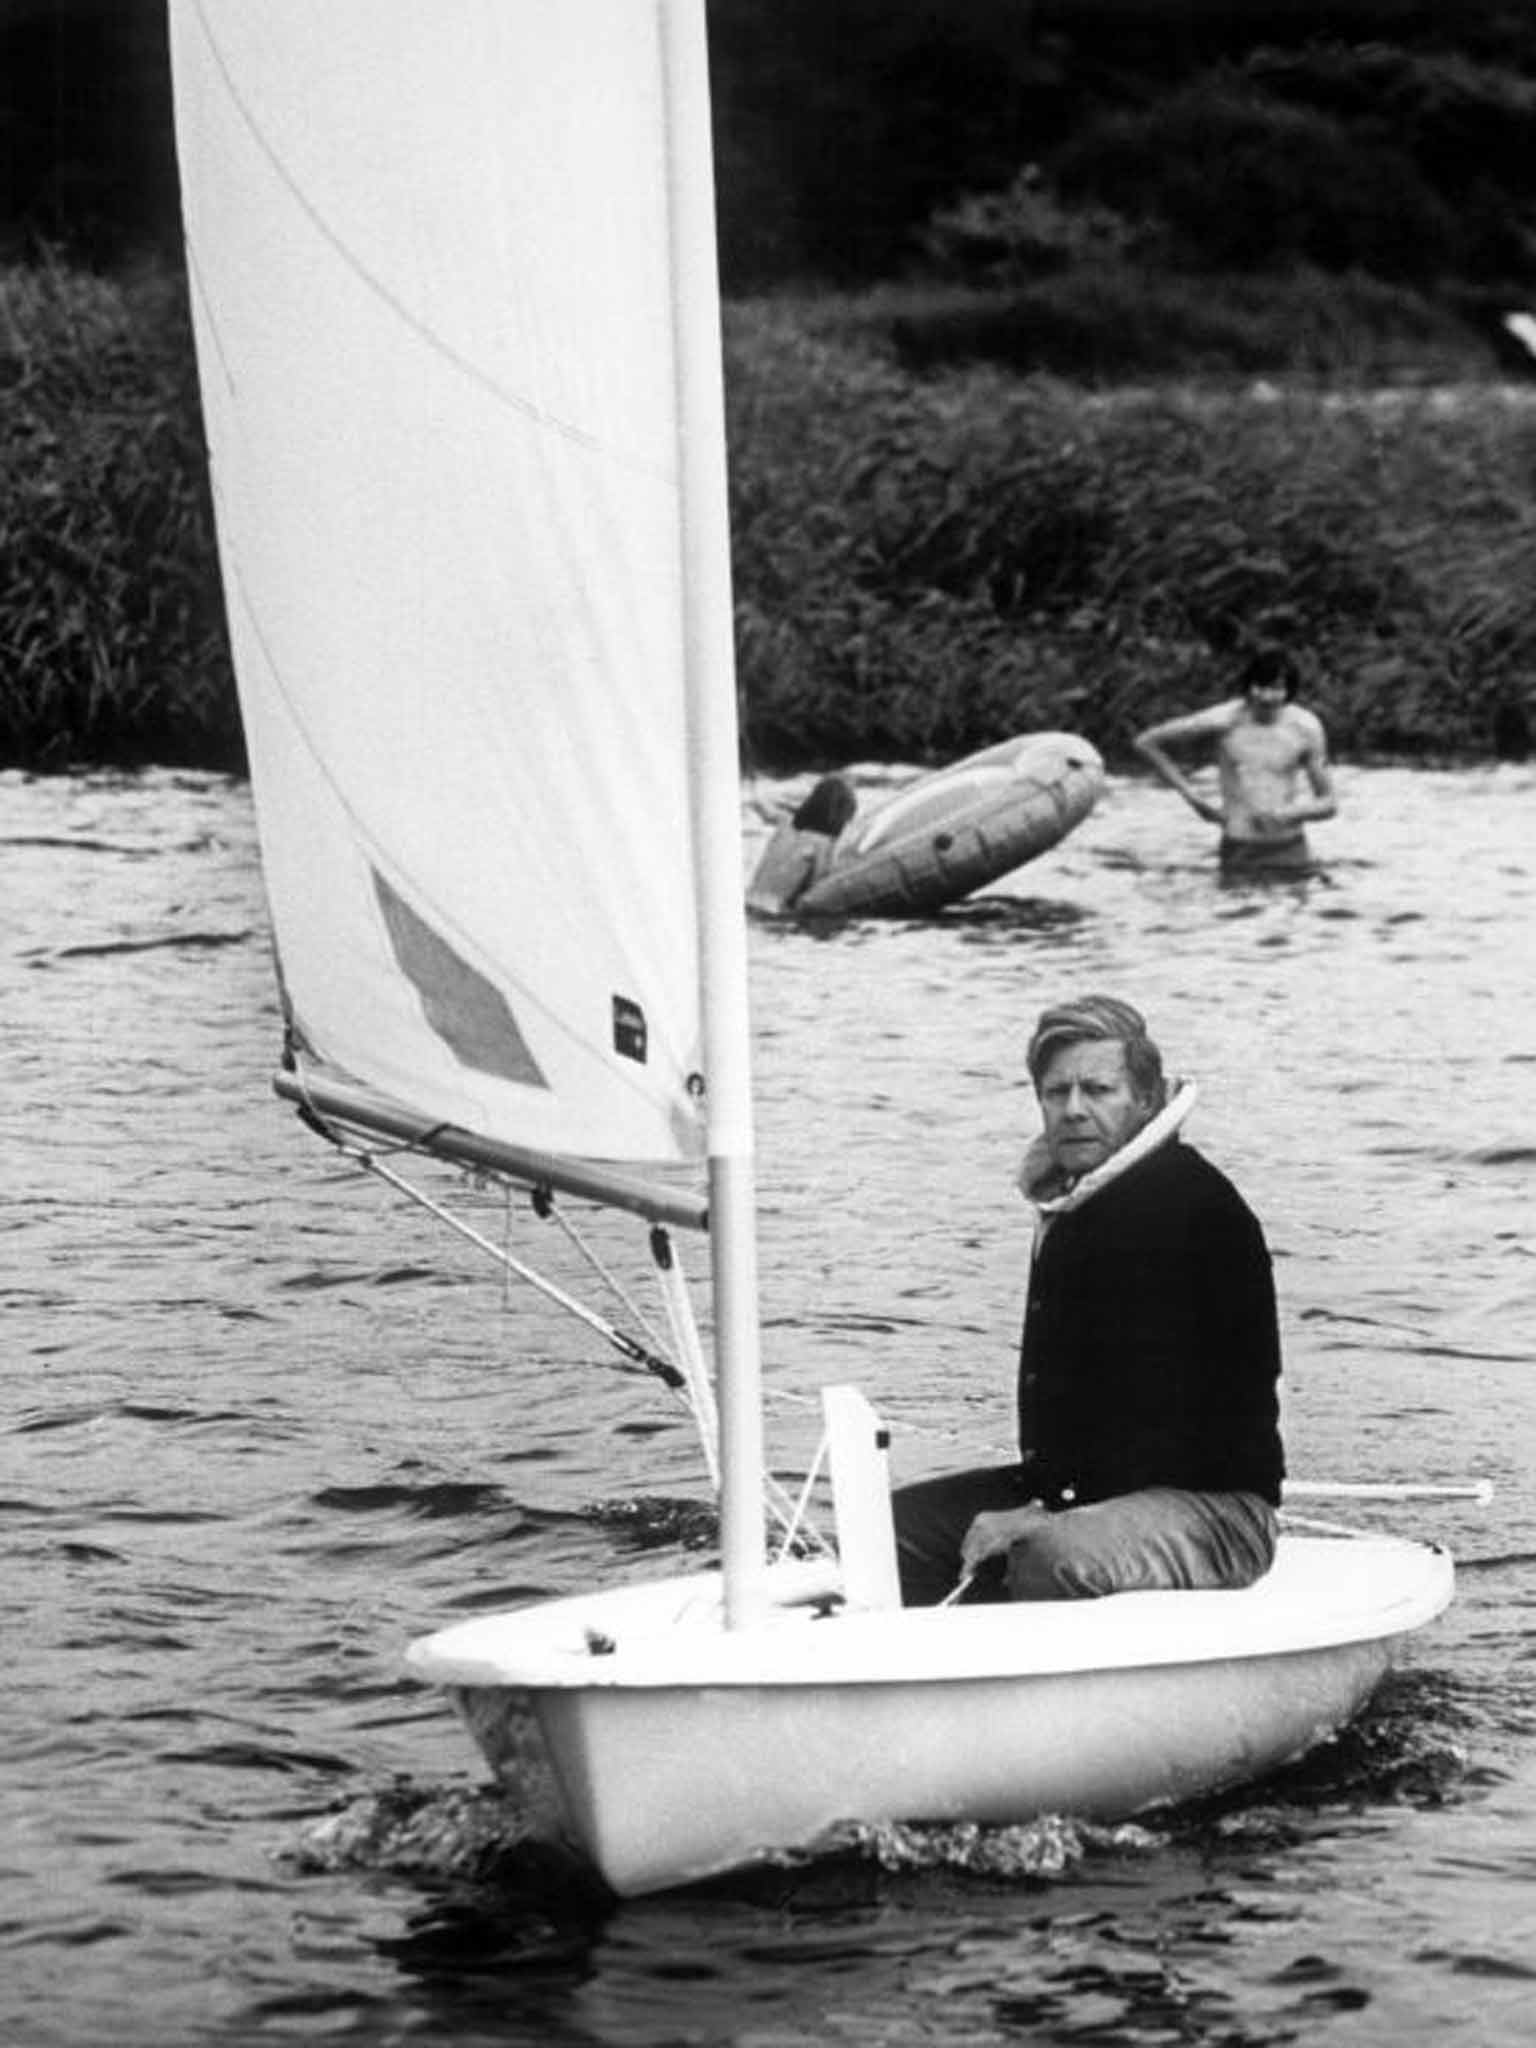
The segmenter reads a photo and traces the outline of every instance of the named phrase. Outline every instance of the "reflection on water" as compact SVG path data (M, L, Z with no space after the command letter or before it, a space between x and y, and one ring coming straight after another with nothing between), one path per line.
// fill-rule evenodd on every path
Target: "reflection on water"
M775 1463L803 1470L821 1380L856 1378L896 1424L899 1477L1006 1448L1023 1223L1011 1176L1031 1120L1022 1049L1041 1003L1090 986L1130 995L1202 1094L1191 1136L1240 1183L1268 1224L1283 1299L1292 1469L1318 1479L1494 1478L1495 1505L1363 1509L1358 1520L1434 1533L1460 1557L1459 1600L1357 1729L1263 1791L1145 1830L883 1830L742 1884L623 1908L596 1896L520 1805L483 1791L473 1753L440 1702L401 1676L402 1643L454 1615L694 1560L711 1527L687 1419L658 1389L606 1372L592 1342L324 1153L266 1091L278 1035L245 793L203 777L0 779L7 884L4 1300L5 1749L1 2033L20 2042L175 2044L288 2037L601 2042L1054 2039L1512 2043L1524 2038L1536 1813L1536 1524L1526 1472L1536 1403L1536 1256L1529 1233L1536 1057L1529 1021L1536 882L1536 772L1344 770L1341 817L1315 834L1327 874L1283 885L1218 885L1209 833L1164 790L1116 781L1086 826L999 891L925 922L753 928L765 1315ZM494 1203L482 1227L558 1268L543 1225ZM754 785L745 802L749 864L773 807L798 788Z

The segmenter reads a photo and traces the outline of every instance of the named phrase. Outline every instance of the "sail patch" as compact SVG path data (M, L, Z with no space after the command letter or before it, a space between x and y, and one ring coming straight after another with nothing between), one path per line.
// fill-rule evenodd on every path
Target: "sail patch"
M376 870L372 871L375 891L398 967L419 995L428 1024L463 1066L523 1085L547 1088L549 1084L527 1045L505 996L408 905Z
M645 1014L640 1005L629 997L616 994L612 997L613 1037L615 1051L622 1056L644 1065L648 1054L648 1029Z

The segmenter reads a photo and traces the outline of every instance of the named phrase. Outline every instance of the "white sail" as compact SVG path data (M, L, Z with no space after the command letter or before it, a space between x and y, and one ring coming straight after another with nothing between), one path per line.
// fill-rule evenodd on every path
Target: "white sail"
M296 1038L309 1057L431 1119L557 1154L671 1162L702 1156L700 1002L686 751L676 355L663 49L655 5L609 0L171 0L178 132L191 285L226 591L280 972Z

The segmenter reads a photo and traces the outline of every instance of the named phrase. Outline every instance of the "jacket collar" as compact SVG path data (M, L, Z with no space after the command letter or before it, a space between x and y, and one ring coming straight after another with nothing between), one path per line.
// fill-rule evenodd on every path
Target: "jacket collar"
M1068 1188L1051 1159L1043 1136L1036 1137L1027 1151L1019 1179L1020 1189L1044 1222L1077 1209L1092 1197L1175 1136L1198 1100L1194 1083L1180 1082L1164 1108L1128 1142Z

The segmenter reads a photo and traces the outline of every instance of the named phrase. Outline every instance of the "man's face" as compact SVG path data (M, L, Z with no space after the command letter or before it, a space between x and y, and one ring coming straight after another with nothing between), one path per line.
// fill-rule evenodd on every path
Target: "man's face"
M1286 691L1283 683L1276 682L1251 685L1246 692L1246 700L1251 714L1260 723L1272 723L1278 718L1286 703Z
M1041 1076L1038 1088L1047 1146L1054 1164L1074 1179L1098 1167L1149 1122L1154 1109L1135 1092L1126 1067L1124 1045L1118 1041L1086 1040L1066 1046L1055 1054Z

